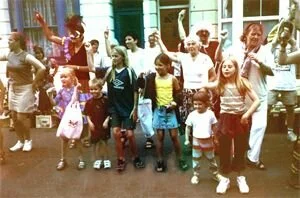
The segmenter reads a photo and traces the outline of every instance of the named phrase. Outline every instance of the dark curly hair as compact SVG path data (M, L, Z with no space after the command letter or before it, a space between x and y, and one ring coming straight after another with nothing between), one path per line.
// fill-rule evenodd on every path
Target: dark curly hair
M76 15L70 15L72 16L68 16L65 21L65 27L72 31L79 31L82 35L85 31L83 25L82 16Z

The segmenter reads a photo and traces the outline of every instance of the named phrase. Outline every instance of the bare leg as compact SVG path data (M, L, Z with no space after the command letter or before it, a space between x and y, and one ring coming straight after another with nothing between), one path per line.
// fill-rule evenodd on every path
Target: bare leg
M163 154L164 138L164 131L162 130L157 130L157 144L156 142L157 146L156 144L157 158L158 160L162 160L163 158Z

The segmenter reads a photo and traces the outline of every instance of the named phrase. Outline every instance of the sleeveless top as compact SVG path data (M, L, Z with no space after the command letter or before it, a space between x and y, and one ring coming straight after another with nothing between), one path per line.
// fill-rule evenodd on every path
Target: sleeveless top
M157 99L157 105L160 106L165 106L169 104L173 101L173 82L171 74L170 76L169 74L167 79L161 79L157 77L155 79L156 90L157 96L156 101Z
M221 103L220 105L221 109L220 113L238 114L242 114L246 111L245 98L244 96L241 96L237 88L225 88L224 92L222 96L220 96Z
M80 48L78 52L73 55L68 63L69 64L71 64L81 66L88 66L87 59L87 54L84 43ZM76 78L77 76L78 80L89 80L89 72L84 72L76 70L75 69Z
M28 53L24 51L20 52L22 53L16 54L13 52L9 52L7 59L8 59L7 66L7 71L9 79L9 83L13 85L23 85L32 84L33 80L33 75L31 70L32 66L31 65L26 63L25 60L25 59L28 54Z

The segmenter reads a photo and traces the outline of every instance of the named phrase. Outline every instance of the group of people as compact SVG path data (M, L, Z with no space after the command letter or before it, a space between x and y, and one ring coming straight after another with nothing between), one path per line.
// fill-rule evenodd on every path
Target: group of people
M178 18L178 28L186 52L169 52L157 31L148 36L149 46L144 49L138 47L138 37L130 31L125 37L125 47L118 45L110 46L108 31L104 32L109 65L94 67L100 59L95 57L99 43L96 39L89 44L84 42L84 25L80 16L72 16L66 20L69 36L60 38L52 33L41 14L35 12L35 18L41 26L47 39L62 46L65 54L66 62L59 64L64 66L60 74L62 88L57 91L53 88L49 88L42 82L46 69L43 62L26 52L25 39L21 33L13 32L9 39L10 53L0 55L0 60L8 60L7 68L9 80L9 109L12 113L18 141L9 151L15 152L19 150L28 151L32 150L32 141L30 137L30 115L34 110L34 91L41 87L45 88L50 103L56 107L59 118L63 118L67 106L75 101L79 101L84 115L83 122L83 131L79 139L74 140L79 152L77 169L84 169L86 165L83 156L80 140L88 135L93 146L94 169L111 168L111 163L108 148L111 127L117 156L117 171L124 171L126 167L124 137L128 140L133 164L137 168L144 168L145 164L139 155L134 130L138 120L146 139L144 148L154 148L153 138L156 130L156 149L157 159L155 168L156 172L164 172L166 168L163 151L165 132L169 132L174 148L178 165L181 170L187 170L189 166L183 156L178 134L180 128L185 130L185 146L192 146L192 159L193 173L190 183L198 185L202 158L203 154L209 161L209 168L214 179L218 182L216 193L225 194L230 185L230 172L237 172L236 181L241 193L249 193L249 188L243 171L246 164L261 170L267 169L261 159L261 149L266 128L268 108L280 98L287 109L288 139L295 142L291 175L291 185L299 188L299 135L293 131L294 114L293 110L296 102L295 64L300 62L299 51L289 54L290 51L296 51L295 42L291 42L293 26L300 30L299 5L294 1L294 14L287 20L279 24L269 43L264 46L263 41L264 27L258 23L251 23L246 26L240 38L240 44L229 49L223 49L227 34L222 32L220 42L210 40L209 35L213 32L206 26L195 26L189 35L185 35L182 23L185 11L180 11ZM56 168L62 171L67 165L66 158L67 145L71 140L61 136L61 157ZM0 85L0 111L3 111L4 86ZM89 72L99 71L104 71L100 78L90 79ZM175 64L183 78L177 78L170 71ZM1 133L0 140L0 160L4 162L4 153ZM272 79L273 88L269 90L267 82ZM219 155L219 166L215 156L216 147ZM107 93L102 90L106 83ZM32 66L36 70L32 76ZM52 60L52 65L58 64Z

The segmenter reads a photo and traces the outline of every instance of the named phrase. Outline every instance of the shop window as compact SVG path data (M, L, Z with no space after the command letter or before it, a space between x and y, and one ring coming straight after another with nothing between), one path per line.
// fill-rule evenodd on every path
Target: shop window
M232 18L232 0L223 0L222 3L222 18Z
M11 29L14 31L18 31L23 32L28 38L28 50L31 52L33 45L38 45L44 48L45 55L49 57L50 56L61 56L61 49L57 45L52 43L47 40L43 33L41 28L34 18L34 11L39 11L43 16L47 22L49 27L56 35L60 32L64 32L64 28L63 24L66 16L74 13L79 14L79 0L19 0L17 1L9 1L9 7L11 22ZM58 6L61 9L57 9Z
M261 16L269 16L278 15L279 13L279 0L244 0L243 3L244 17Z

